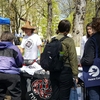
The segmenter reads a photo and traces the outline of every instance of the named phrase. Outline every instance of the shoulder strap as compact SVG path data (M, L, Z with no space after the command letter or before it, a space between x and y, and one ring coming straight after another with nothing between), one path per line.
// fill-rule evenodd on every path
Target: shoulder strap
M67 36L65 36L61 38L60 41L62 41L67 38L69 37Z
M67 36L65 36L61 38L60 41L62 41L67 38L69 37ZM64 60L65 62L67 58L68 60L68 56L67 57L66 56Z

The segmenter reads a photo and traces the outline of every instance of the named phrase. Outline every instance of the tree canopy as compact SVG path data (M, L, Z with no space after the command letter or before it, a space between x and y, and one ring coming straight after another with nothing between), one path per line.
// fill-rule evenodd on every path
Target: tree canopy
M0 16L6 17L10 18L11 22L11 24L13 32L14 34L15 32L17 33L21 32L21 27L25 22L22 20L19 19L24 18L25 20L29 20L31 22L32 26L36 26L37 28L38 34L45 38L49 38L57 33L56 32L56 31L58 23L61 19L68 19L71 23L72 25L72 29L70 33L73 33L73 28L75 28L76 31L78 29L74 27L73 27L75 24L75 20L74 20L77 13L74 12L78 11L78 9L80 5L80 1L83 5L85 1L86 2L86 6L84 8L85 12L83 12L84 16L83 18L84 18L82 23L83 25L83 31L82 33L84 36L85 32L85 27L88 22L91 22L91 19L94 17L99 16L100 8L100 1L96 0L0 0ZM82 10L83 8L80 7L82 12ZM78 4L79 6L76 5Z

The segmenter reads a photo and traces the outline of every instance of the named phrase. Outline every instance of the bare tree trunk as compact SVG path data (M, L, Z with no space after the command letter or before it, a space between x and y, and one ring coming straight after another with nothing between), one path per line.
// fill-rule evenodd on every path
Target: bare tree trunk
M8 0L8 4L9 4L7 8L8 9L10 9L9 12L7 10L6 13L9 13L10 16L8 16L10 18L11 24L11 30L14 35L15 31L15 13L13 9L13 5L12 7L13 3L12 1L14 0ZM11 14L12 15L10 15L10 14Z
M52 33L51 27L52 25L52 0L47 0L48 10L47 14L48 12L47 20L47 39L50 40Z
M82 35L83 37L83 31L84 33L83 29L84 15L85 15L86 7L86 0L74 0L76 1L75 4L75 12L73 22L73 26L72 31L73 29L73 35L72 33L73 37L73 38L75 42L76 47L77 46L80 46L80 42Z
M96 13L95 17L100 17L100 0L96 0L95 3L95 7Z

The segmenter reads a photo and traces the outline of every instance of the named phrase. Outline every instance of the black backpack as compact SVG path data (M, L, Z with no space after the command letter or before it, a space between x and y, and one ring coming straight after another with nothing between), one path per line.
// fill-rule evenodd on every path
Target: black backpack
M64 62L62 49L62 45L61 41L62 41L69 36L65 36L59 40L55 38L52 39L50 43L46 44L46 45L42 54L41 55L40 60L40 64L43 69L50 71L58 71L62 70L64 66Z

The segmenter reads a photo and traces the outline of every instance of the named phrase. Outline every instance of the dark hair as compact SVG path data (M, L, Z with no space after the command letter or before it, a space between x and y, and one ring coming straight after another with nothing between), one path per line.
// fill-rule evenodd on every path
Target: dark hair
M0 40L3 41L12 41L14 38L14 34L12 34L12 33L8 31L4 31L1 35Z
M60 33L59 32L59 30L56 30L56 34Z
M91 27L92 29L92 23L88 23L86 26L86 31L87 35L86 33L87 37L88 39L90 36L90 34L88 32L87 27Z
M71 23L67 20L61 20L58 25L58 31L61 32L65 32L69 33L71 27Z
M92 27L95 31L100 32L100 18L93 18L92 21Z

